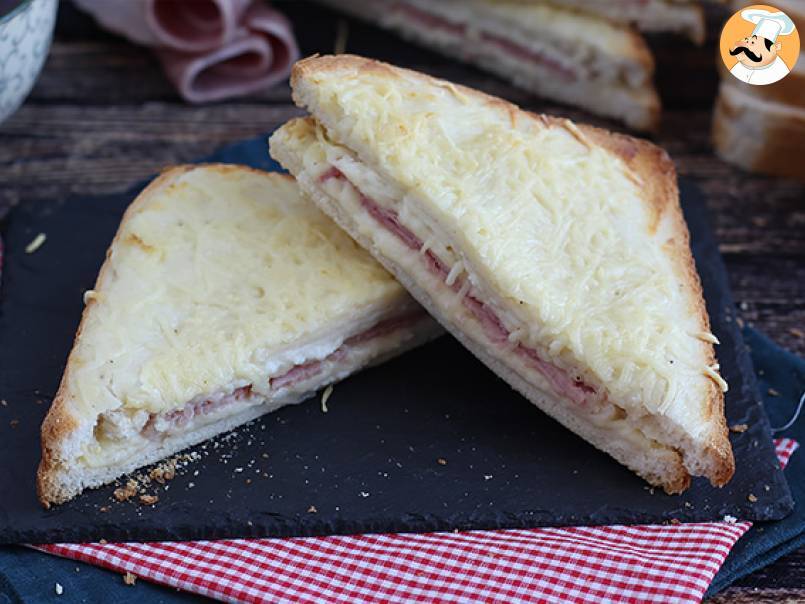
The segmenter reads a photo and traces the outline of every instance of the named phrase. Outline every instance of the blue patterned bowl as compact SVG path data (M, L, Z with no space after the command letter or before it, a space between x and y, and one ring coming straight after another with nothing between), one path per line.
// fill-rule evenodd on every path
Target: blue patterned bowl
M13 113L23 101L32 88L46 58L52 36L58 4L57 0L23 0L14 2L0 1L0 17L0 122Z

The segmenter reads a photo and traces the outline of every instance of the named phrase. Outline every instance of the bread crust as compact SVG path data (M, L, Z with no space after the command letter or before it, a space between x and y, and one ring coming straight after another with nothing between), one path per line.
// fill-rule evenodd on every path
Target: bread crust
M53 503L61 503L75 495L65 489L61 476L68 471L66 455L63 454L65 444L72 434L82 426L82 418L76 417L69 404L70 392L70 375L75 362L76 345L81 336L87 318L92 311L93 300L88 300L83 310L82 315L65 368L60 385L41 427L41 440L42 456L37 471L37 494L41 503L47 508ZM265 174L265 172L250 167L216 163L207 164L179 165L165 168L155 180L145 187L125 211L115 236L109 247L95 283L94 289L100 289L107 278L111 250L119 245L121 236L129 219L153 196L159 194L162 189L169 186L185 173L200 168L211 168L222 174L245 170ZM293 179L289 174L270 173L272 178Z
M805 182L805 173L802 162L802 156L805 151L805 107L794 107L766 100L757 100L757 94L745 89L767 88L771 86L751 86L738 88L738 85L727 80L722 82L713 117L713 142L716 151L721 158L746 170L794 178ZM779 83L787 81L793 73ZM747 129L753 134L747 136Z
M318 120L317 109L304 92L304 80L325 73L367 72L393 78L403 75L419 80L426 86L447 87L460 94L507 113L514 128L522 120L527 120L536 128L563 127L586 141L604 148L620 157L646 192L644 199L651 207L654 228L666 220L670 226L671 239L664 247L676 274L686 290L691 315L696 317L702 332L709 332L710 324L703 297L701 283L690 248L689 234L680 205L674 164L664 150L647 141L585 125L577 125L566 119L527 112L507 101L461 85L448 82L414 71L353 55L322 56L314 55L296 63L290 75L294 101L300 106L307 107ZM704 450L695 462L715 486L724 486L734 474L734 461L724 414L724 396L719 386L711 380L706 380L707 392L701 404L711 425ZM716 362L713 345L702 340L700 344L708 365L713 366Z

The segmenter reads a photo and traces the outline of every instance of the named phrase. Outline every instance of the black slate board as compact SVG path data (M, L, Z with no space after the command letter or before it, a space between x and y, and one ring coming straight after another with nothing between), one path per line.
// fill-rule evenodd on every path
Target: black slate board
M708 223L702 194L690 183L682 181L682 199L715 333L722 342L717 353L730 388L726 404L729 423L747 423L748 431L731 435L737 463L736 476L725 489L714 489L700 479L681 497L650 491L642 480L538 411L448 337L338 384L324 414L317 400L280 410L213 442L192 449L201 455L165 487L151 487L161 500L155 507L113 501L112 486L88 492L69 503L45 512L35 500L34 476L39 457L39 426L59 382L82 307L82 292L91 287L120 217L133 194L19 206L2 223L6 254L0 302L0 399L7 401L0 409L0 543L111 540L177 540L261 536L299 536L344 533L439 530L713 520L728 514L746 520L780 519L793 509L792 497L774 456L768 422L760 404L751 363L735 321L726 274ZM226 149L212 159L275 167L265 156L265 137ZM46 244L30 256L23 250L39 231L47 234Z

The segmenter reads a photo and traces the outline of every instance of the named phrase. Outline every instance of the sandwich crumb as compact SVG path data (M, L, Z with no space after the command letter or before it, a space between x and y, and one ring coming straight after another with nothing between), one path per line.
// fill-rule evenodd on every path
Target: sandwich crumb
M669 522L670 522L671 525L677 525L681 524L681 521L679 519L675 518L671 518Z
M126 572L123 576L123 581L125 585L131 586L135 585L137 578L137 576L130 572Z
M317 508L313 505L311 505L306 512L314 514L317 513Z
M334 388L332 384L327 386L322 395L321 400L321 409L323 413L328 413L327 402L332 394Z
M262 453L261 457L265 459L268 459L269 455L266 453Z
M90 302L98 299L98 293L94 290L90 289L85 291L83 295L83 302L86 306Z
M742 433L746 431L748 429L748 425L744 423L740 424L736 424L732 425L729 427L730 431L738 433Z
M149 478L160 484L164 484L167 481L171 480L175 477L176 465L176 461L172 459L164 462L152 469L149 473Z
M26 247L25 250L26 254L31 254L35 252L45 243L46 239L46 235L40 232Z
M102 538L102 539L99 540L99 544L104 545L108 543L108 541L107 540Z
M758 501L758 499L755 495L750 493L747 497L748 501L752 503L754 503Z
M790 334L799 339L801 339L805 337L805 332L797 328L790 328L789 331Z
M442 458L438 458L437 461L438 464L444 466L448 463L446 459Z
M110 508L107 506L102 506L99 508L99 512L102 513L108 513Z
M723 519L723 521L730 524L734 524L737 522L737 518L733 516L729 515L725 515Z
M779 391L778 391L773 388L769 388L768 391L767 391L770 396L776 397L780 396L780 395Z
M124 487L120 487L114 490L113 495L116 500L120 502L126 501L137 494L138 490L138 486L137 482L132 479L129 479Z
M61 596L63 593L63 587L60 583L56 582L55 585L55 592L57 596Z
M154 505L159 501L159 497L156 495L150 495L144 494L139 496L139 500L142 504L147 505Z
M12 429L16 428L19 424L19 420L17 419L14 419L10 420L9 424Z

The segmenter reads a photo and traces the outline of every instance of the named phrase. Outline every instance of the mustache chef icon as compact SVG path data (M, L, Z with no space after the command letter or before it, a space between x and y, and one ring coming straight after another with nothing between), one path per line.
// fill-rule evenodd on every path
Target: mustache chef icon
M755 24L752 34L736 42L730 50L730 55L737 57L738 63L730 70L733 75L742 81L755 85L767 85L778 81L789 73L789 68L778 54L782 46L781 42L777 42L777 37L791 34L794 30L794 22L782 12L773 12L761 9L748 9L741 12L741 18Z

